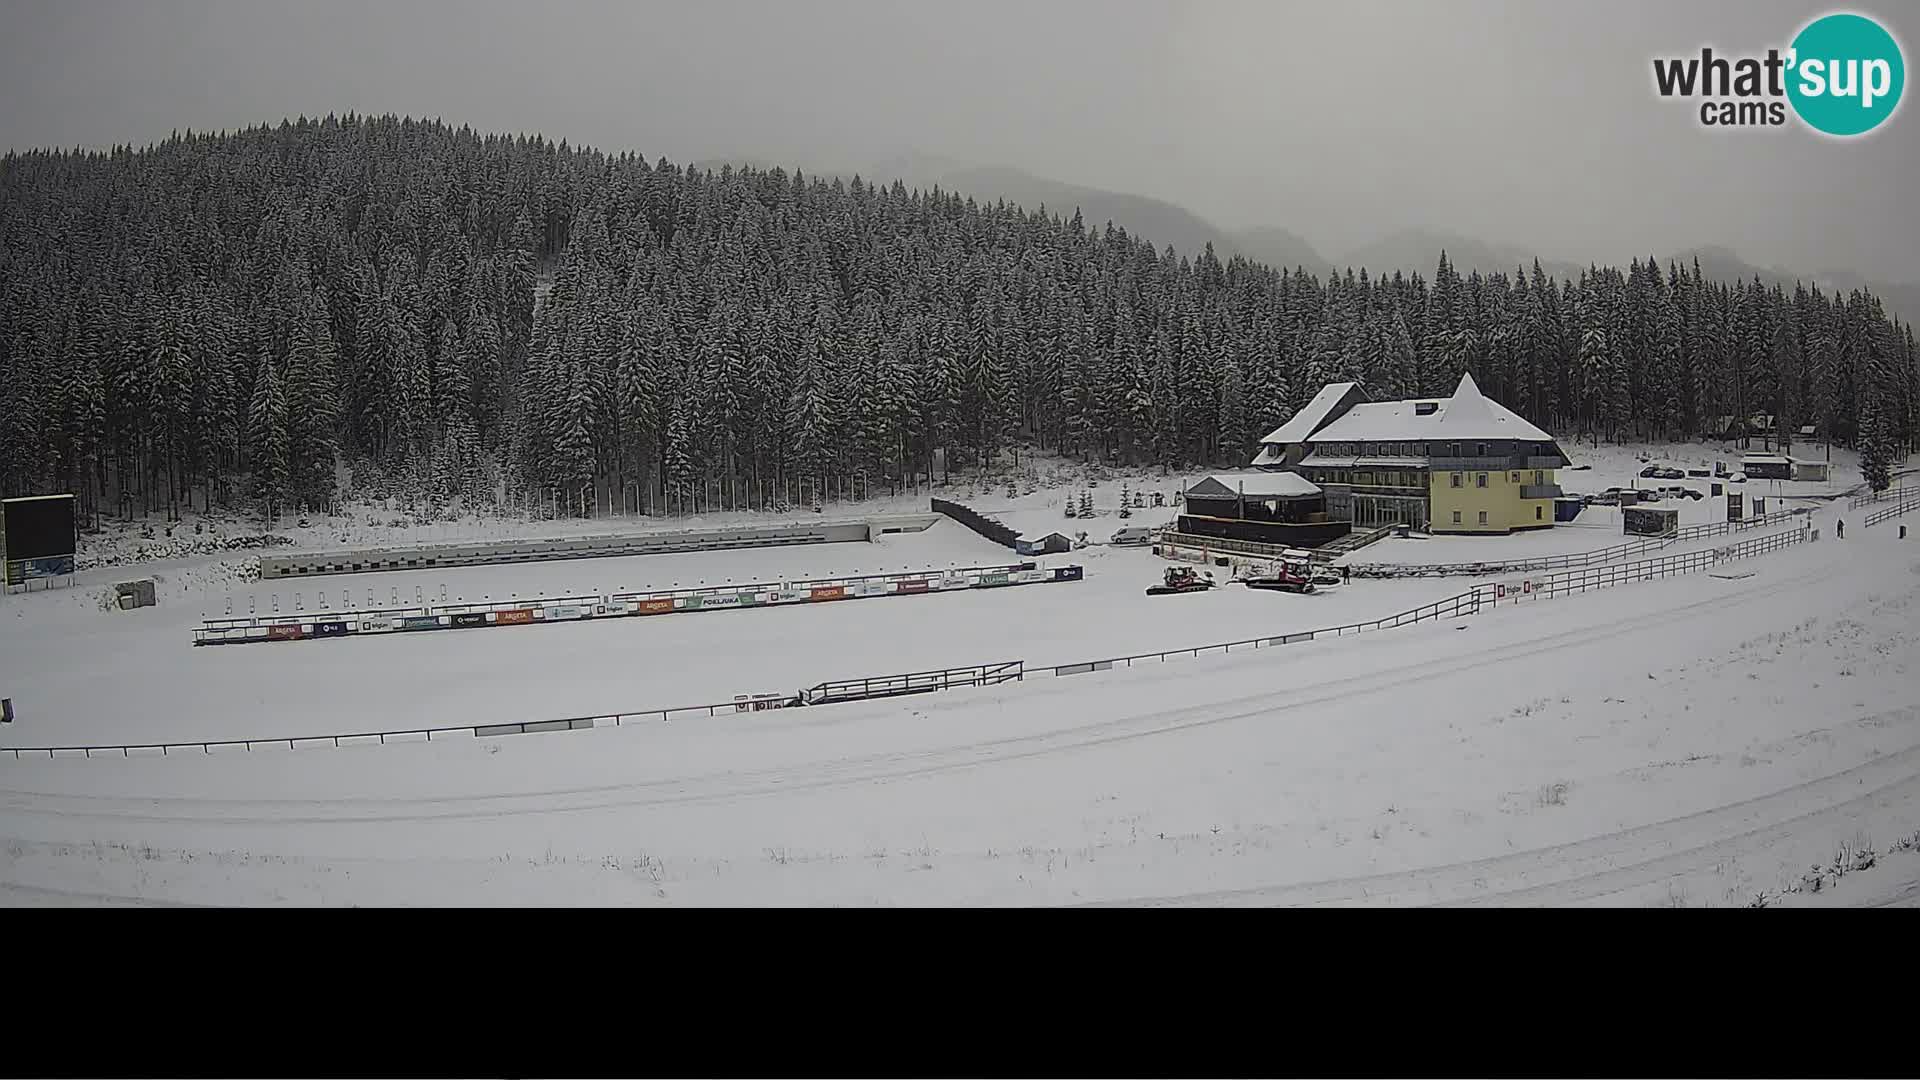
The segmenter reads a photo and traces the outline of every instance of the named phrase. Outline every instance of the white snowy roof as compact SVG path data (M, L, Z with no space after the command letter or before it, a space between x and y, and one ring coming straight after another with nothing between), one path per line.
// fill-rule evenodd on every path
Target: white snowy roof
M1527 441L1552 441L1552 436L1498 403L1482 395L1470 375L1463 375L1453 397L1444 400L1422 399L1357 404L1311 437L1312 443L1421 440L1509 439ZM1430 401L1438 406L1430 413L1420 414L1415 405Z
M1776 464L1791 464L1793 459L1781 455L1766 453L1748 453L1743 455L1741 461L1746 462Z
M1284 452L1277 445L1263 445L1262 449L1250 463L1255 466L1260 466L1270 464L1277 464L1283 460Z
M1265 437L1261 442L1288 444L1305 442L1325 419L1327 415L1356 384L1351 381L1327 384L1298 412L1280 427Z
M1294 472L1262 471L1263 472L1210 475L1206 479L1222 486L1230 492L1258 498L1285 498L1310 496L1320 494L1322 488Z

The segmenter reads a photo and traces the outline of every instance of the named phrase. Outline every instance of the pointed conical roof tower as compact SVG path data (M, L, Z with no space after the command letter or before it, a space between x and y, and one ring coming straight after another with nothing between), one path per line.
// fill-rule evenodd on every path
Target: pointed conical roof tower
M1489 402L1480 391L1469 373L1463 373L1455 392L1449 400L1437 428L1443 434L1455 431L1474 432L1476 437L1482 436L1495 425L1495 415Z

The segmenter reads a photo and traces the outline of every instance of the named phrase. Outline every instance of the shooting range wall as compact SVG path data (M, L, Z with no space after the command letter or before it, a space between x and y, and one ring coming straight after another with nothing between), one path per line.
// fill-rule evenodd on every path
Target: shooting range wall
M885 533L923 531L939 519L934 514L885 516L859 520L820 522L815 524L696 530L612 536L493 541L264 556L261 560L261 578L266 579L574 559L845 542L863 542Z

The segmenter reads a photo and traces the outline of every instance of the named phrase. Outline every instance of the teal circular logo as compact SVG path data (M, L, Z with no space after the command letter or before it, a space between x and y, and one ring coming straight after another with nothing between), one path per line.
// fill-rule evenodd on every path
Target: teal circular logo
M1860 135L1875 129L1896 111L1904 89L1904 62L1900 47L1891 34L1873 19L1850 13L1824 15L1805 26L1793 40L1788 96L1799 118L1819 132L1842 137Z

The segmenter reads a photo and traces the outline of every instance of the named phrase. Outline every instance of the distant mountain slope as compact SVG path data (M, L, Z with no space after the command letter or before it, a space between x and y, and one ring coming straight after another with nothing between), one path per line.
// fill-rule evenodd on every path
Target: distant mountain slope
M929 189L936 186L986 204L1000 199L1030 210L1044 209L1066 220L1078 209L1088 230L1102 230L1109 221L1162 250L1170 245L1190 259L1211 243L1222 262L1240 250L1226 231L1176 204L1155 198L1071 184L1005 166L971 166L948 158L923 154L903 154L857 169L836 165L800 166L807 175L825 179L858 177L885 186L898 179L910 188ZM777 164L748 156L724 156L692 161L691 167L717 172L722 164L768 169ZM790 171L796 166L787 162L782 165ZM1324 264L1316 255L1313 264Z
M1029 209L1043 207L1065 219L1078 208L1088 229L1101 229L1109 221L1163 250L1171 244L1181 255L1195 256L1211 242L1217 257L1225 261L1237 250L1222 229L1177 205L1158 199L1068 184L1007 167L991 166L947 169L931 180L944 188L985 200L1002 199Z
M1277 226L1259 226L1237 231L1230 238L1241 254L1252 260L1283 269L1303 268L1312 273L1324 276L1334 268L1332 263L1306 240L1290 230Z
M1279 225L1262 225L1229 232L1167 200L1071 184L1005 166L970 166L951 158L915 153L894 156L861 169L802 167L809 176L848 179L855 175L882 185L898 180L923 190L935 186L984 202L1002 200L1033 210L1042 206L1065 219L1079 209L1089 229L1101 229L1109 221L1161 249L1171 244L1181 254L1192 258L1210 242L1223 262L1236 253L1277 269L1303 267L1316 275L1364 269L1374 276L1417 272L1430 280L1443 250L1459 274L1512 273L1517 266L1530 273L1536 253L1522 246L1487 241L1438 228L1411 227L1399 229L1332 260L1299 234ZM1723 282L1759 280L1789 290L1799 281L1833 293L1866 287L1881 297L1889 313L1905 320L1920 320L1920 283L1877 283L1847 270L1805 274L1749 263L1727 246L1708 245L1659 255L1663 268L1676 262L1689 268L1697 255L1705 278ZM718 171L722 164L766 170L780 163L747 156L695 160L690 167ZM1587 264L1539 257L1543 271L1557 279L1577 280Z
M1828 271L1804 274L1781 268L1760 266L1748 262L1731 249L1721 246L1705 246L1677 252L1663 260L1663 266L1670 260L1690 267L1697 256L1704 277L1722 281L1749 281L1757 277L1764 285L1777 285L1790 292L1799 284L1818 287L1828 294L1843 294L1858 289L1867 289L1879 297L1888 314L1904 321L1920 320L1920 283L1891 283L1872 280L1852 271Z
M1370 274L1417 271L1430 279L1443 250L1457 272L1465 276L1477 271L1484 276L1501 272L1511 275L1517 266L1530 272L1537 254L1519 246L1491 243L1461 234L1427 228L1403 228L1349 253L1336 263L1341 269L1368 270ZM1541 258L1542 270L1554 277L1578 277L1579 264Z

